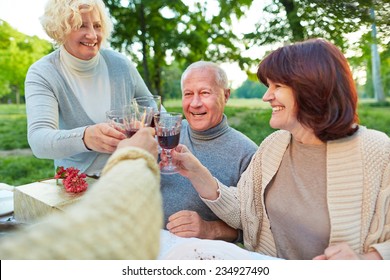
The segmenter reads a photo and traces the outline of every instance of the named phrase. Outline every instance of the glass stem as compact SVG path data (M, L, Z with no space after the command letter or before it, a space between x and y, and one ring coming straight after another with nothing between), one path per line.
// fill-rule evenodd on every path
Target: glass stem
M167 159L168 165L168 166L172 166L172 162L171 149L165 149Z

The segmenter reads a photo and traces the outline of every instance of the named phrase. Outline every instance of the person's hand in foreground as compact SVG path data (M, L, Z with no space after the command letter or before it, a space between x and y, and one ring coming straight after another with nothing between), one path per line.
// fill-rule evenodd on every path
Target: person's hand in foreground
M168 223L166 227L172 233L178 236L187 238L194 237L204 239L216 239L228 241L232 241L236 240L238 235L237 230L230 227L222 221L207 221L203 220L197 212L193 211L186 210L182 210L175 213L168 218Z
M142 128L130 138L127 138L119 142L116 149L120 149L124 147L137 147L145 150L149 152L157 159L158 153L158 145L156 140L155 139L155 129L154 129L150 127L144 127L146 128Z
M87 127L85 130L83 139L86 147L91 150L103 153L113 153L116 149L120 141L126 138L126 135L108 124L109 123L100 123Z
M332 245L325 249L324 254L314 257L313 260L380 260L382 259L380 255L375 250L362 255L355 253L347 243L343 242L333 245Z

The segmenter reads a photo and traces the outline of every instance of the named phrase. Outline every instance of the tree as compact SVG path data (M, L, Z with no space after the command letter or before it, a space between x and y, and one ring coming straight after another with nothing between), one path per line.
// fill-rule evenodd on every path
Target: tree
M372 26L372 38L371 49L372 63L373 81L375 96L376 100L380 102L384 102L385 100L380 73L380 59L377 46L377 35L375 17L375 12L373 8L370 9L370 14L373 21Z
M248 47L255 45L279 44L283 42L295 42L314 37L321 37L330 40L338 46L344 51L348 49L355 49L358 55L365 54L352 60L358 68L367 63L367 59L372 55L367 51L376 40L380 48L385 50L389 48L390 33L390 0L347 0L343 1L335 0L324 1L320 0L274 0L272 4L268 5L264 10L266 14L258 24L256 31L245 35ZM363 31L370 32L373 19L370 15L370 11L373 7L376 12L376 27L378 28L377 37L367 36L362 36L362 39L356 42L351 41L347 35ZM367 67L367 73L372 72Z
M250 59L241 56L240 39L232 31L232 16L240 17L244 14L245 8L251 4L251 0L243 0L215 1L219 4L217 13L209 14L206 7L198 2L192 3L187 1L151 0L104 0L114 20L115 24L111 45L115 48L128 54L137 65L146 83L151 91L164 97L166 95L163 91L163 74L168 72L169 65L166 60L175 61L175 66L183 69L189 64L200 59L218 62L237 61L241 66L250 64ZM188 6L185 2L189 2Z
M387 50L381 53L381 74L383 85L383 87L385 91L385 96L386 94L386 89L387 91L387 96L390 96L390 48L387 49Z
M45 40L40 39L36 36L30 37L19 32L12 28L7 22L0 20L0 85L0 97L4 97L9 95L9 98L13 99L16 103L20 104L20 97L24 95L24 82L27 71L30 65L44 55L52 51L52 47L50 43Z
M258 81L253 81L248 79L238 88L233 92L232 97L237 98L262 98L265 93L267 89L264 85L259 83Z
M321 37L333 41L340 47L344 49L349 47L347 38L344 35L360 30L362 24L370 25L371 21L368 11L371 6L371 0L348 0L344 1L334 0L325 1L319 0L274 0L272 3L264 8L265 14L257 24L257 28L255 32L250 33L245 36L252 44L271 44L283 42L294 42L299 41L313 37Z

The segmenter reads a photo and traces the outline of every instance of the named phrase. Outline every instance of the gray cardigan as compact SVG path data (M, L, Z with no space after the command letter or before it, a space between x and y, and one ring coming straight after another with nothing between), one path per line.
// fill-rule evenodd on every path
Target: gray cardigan
M70 86L67 82L60 66L60 49L58 49L33 64L28 71L25 82L25 89L28 130L28 141L35 156L39 158L54 159L55 166L74 167L84 172L94 163L102 168L110 155L87 150L82 139L86 127L96 124L88 116L76 97ZM147 95L151 94L137 70L127 57L117 52L107 49L101 49L100 52L108 68L111 91L111 108L119 108L135 96Z

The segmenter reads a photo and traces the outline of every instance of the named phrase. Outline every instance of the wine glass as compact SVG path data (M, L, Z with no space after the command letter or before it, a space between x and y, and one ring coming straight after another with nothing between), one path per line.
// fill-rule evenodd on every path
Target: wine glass
M161 96L157 95L143 95L145 96L141 96L133 98L132 101L133 104L137 104L143 106L153 107L154 109L153 115L160 114L162 105L161 100ZM158 160L160 160L161 151L161 147L159 145L158 147ZM154 117L153 119L152 117L151 127L155 127ZM157 137L156 135L156 139L157 141Z
M117 109L112 109L114 110L110 110L106 111L106 120L109 125L114 128L124 133L125 132L124 119L123 110Z
M154 110L153 107L142 106L135 104L132 104L124 106L123 111L124 128L126 136L129 138L133 136L140 128L145 127L149 127L153 119Z
M142 96L133 98L132 101L133 104L137 104L141 106L153 107L154 109L153 115L158 114L160 113L161 109L161 96L157 95L148 95L146 96ZM155 127L154 120L152 118L151 127Z
M157 139L158 137L159 146L162 148L166 155L167 161L166 163L160 165L161 174L173 174L178 172L179 168L172 162L171 151L173 149L179 144L181 127L182 121L182 114L174 112L169 113L167 112L160 112L160 114L155 114L154 117Z

